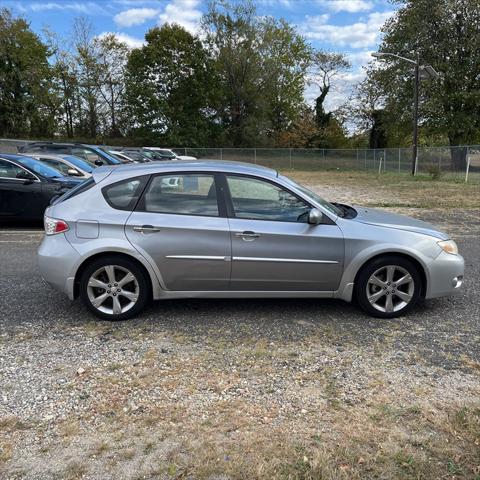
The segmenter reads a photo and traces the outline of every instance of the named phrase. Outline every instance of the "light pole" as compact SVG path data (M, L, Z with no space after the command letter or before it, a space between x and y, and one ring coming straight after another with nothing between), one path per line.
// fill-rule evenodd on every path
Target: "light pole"
M412 175L416 175L418 155L418 123L419 101L419 97L420 79L421 73L427 77L435 79L439 77L439 74L430 65L420 66L420 61L418 53L417 54L415 60L392 53L384 52L375 52L371 54L375 58L393 57L407 62L415 66L414 75L414 108L413 131L412 160L412 167L411 171Z

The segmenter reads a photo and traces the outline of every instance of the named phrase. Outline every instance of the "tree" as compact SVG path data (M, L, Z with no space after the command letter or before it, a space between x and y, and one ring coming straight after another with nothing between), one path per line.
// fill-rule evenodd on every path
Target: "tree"
M105 134L112 136L120 136L119 116L122 108L122 103L125 87L125 78L127 58L129 51L128 46L124 43L119 41L114 34L108 34L102 37L96 37L93 41L93 51L96 52L96 64L98 73L95 77L97 81L97 88L106 111L106 115L109 120L105 122Z
M478 74L480 65L480 2L470 0L396 0L401 5L399 11L383 26L384 36L380 49L383 52L391 52L408 57L419 56L422 64L430 64L441 73L442 79L438 81L422 81L421 93L421 125L435 134L447 133L450 145L464 145L478 140L480 125L480 78ZM375 74L375 80L384 93L386 99L385 106L400 123L407 124L412 114L413 73L410 64L389 57L380 73ZM453 158L458 167L463 166L466 157Z
M51 98L50 69L48 61L50 54L48 48L30 28L29 24L23 18L13 18L10 10L0 9L0 135L26 135L30 134L47 136L53 134L55 119L55 99Z
M93 29L92 25L82 17L75 19L73 27L74 33L75 58L77 65L77 69L76 73L78 84L78 88L77 109L79 117L78 127L80 135L84 135L95 138L99 132L99 101L100 93L99 82L100 69L98 63L96 47L94 42Z
M318 86L320 91L319 95L315 101L315 114L317 125L321 128L327 127L333 114L325 112L324 102L331 88L333 79L342 72L350 68L350 64L343 53L327 52L322 50L318 50L311 53L309 72L310 82Z
M303 100L303 93L309 49L303 38L286 22L258 16L255 5L252 1L231 4L225 0L211 3L202 23L207 45L214 58L214 63L219 83L216 106L219 119L226 133L227 142L235 146L258 144L275 135L290 124L298 113Z
M386 148L388 144L387 124L388 126L387 113L384 107L384 100L382 92L379 89L377 84L373 81L371 76L368 76L356 86L353 96L349 99L348 108L351 117L356 123L359 134L368 134L368 148Z
M132 121L131 131L139 135L156 139L170 145L190 145L194 146L208 144L215 132L211 102L214 89L215 77L209 56L198 37L192 35L181 26L164 24L161 28L153 28L146 35L146 45L131 52L127 65L126 91L125 98Z

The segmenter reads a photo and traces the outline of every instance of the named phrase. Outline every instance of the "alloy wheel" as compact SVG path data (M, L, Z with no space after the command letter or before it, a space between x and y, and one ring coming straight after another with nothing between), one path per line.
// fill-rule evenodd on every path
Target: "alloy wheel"
M137 279L133 273L126 268L118 265L107 265L101 267L90 276L87 286L87 295L93 307L103 313L111 315L119 315L126 312L135 306L139 297L139 284Z
M393 312L397 312L405 308L413 298L415 289L415 283L411 274L403 267L396 265L387 265L378 269L369 277L366 287L366 295L368 300L372 307L381 312L389 313Z

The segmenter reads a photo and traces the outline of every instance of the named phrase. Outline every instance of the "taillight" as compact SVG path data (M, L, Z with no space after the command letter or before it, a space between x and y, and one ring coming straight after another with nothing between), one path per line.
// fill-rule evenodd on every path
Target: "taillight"
M70 229L68 223L63 220L49 217L45 216L44 219L44 226L46 235L52 235L64 232Z

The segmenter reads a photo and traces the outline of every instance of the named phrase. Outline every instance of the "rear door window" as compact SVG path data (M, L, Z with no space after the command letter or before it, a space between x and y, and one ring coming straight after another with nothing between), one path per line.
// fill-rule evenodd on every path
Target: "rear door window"
M150 183L139 205L138 209L146 212L203 216L219 216L219 209L217 199L215 180L214 175L208 174L193 174L173 173L172 174L155 176Z

